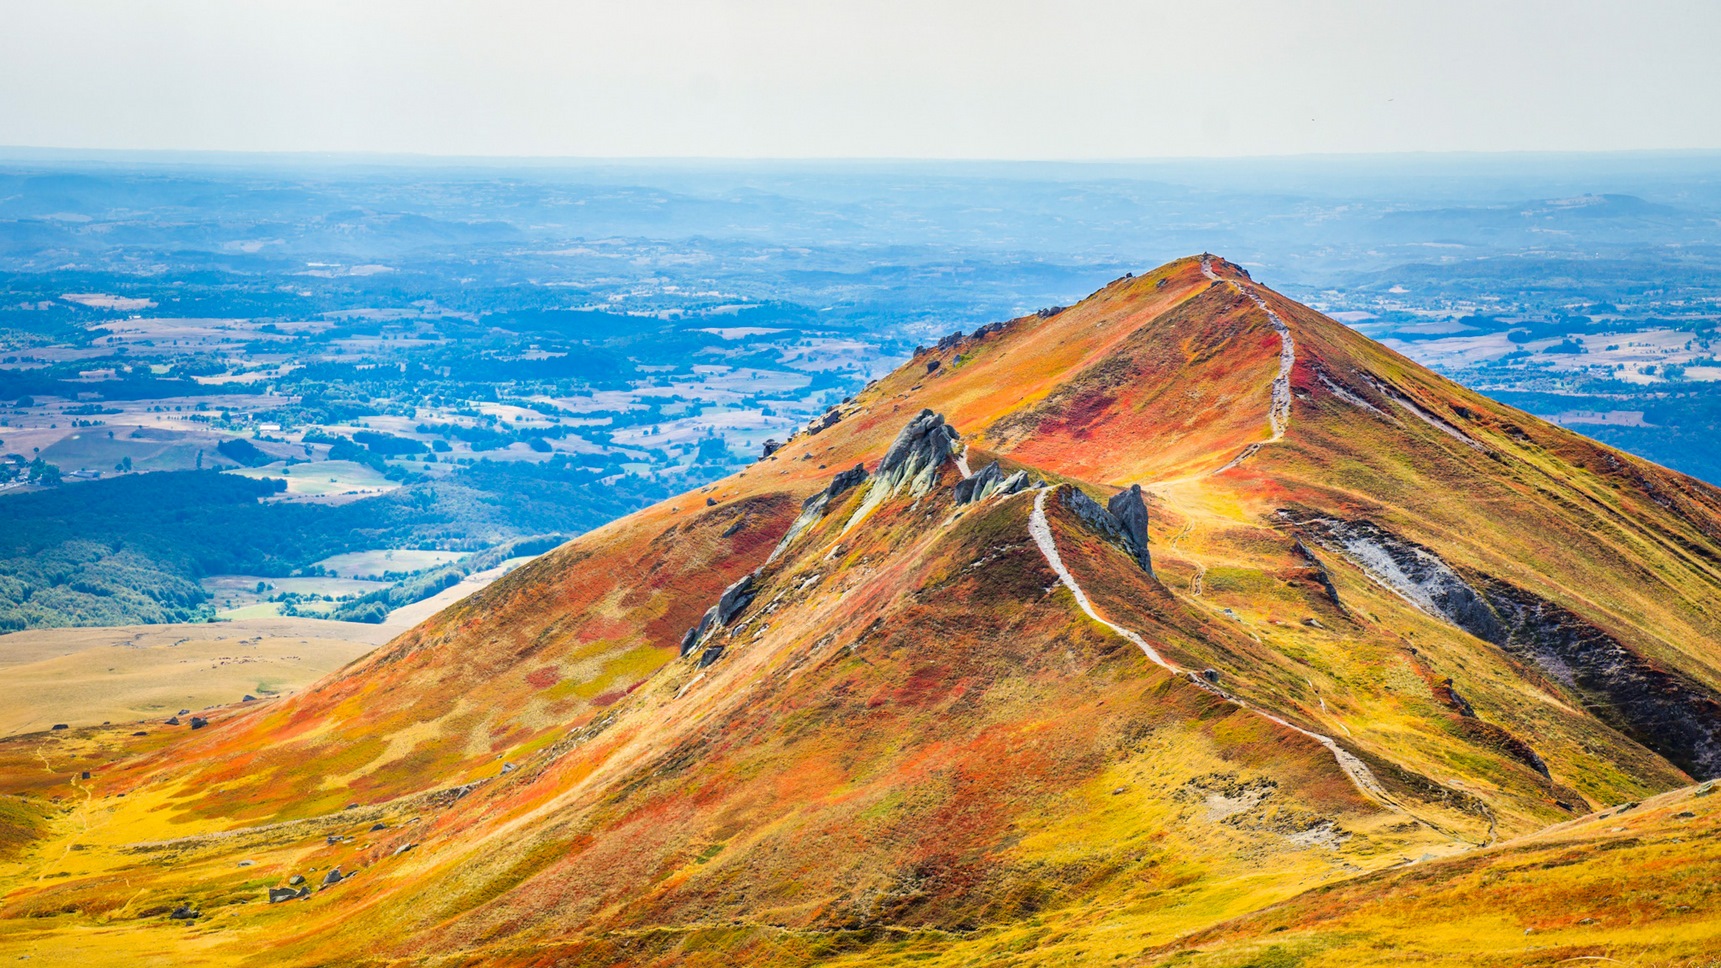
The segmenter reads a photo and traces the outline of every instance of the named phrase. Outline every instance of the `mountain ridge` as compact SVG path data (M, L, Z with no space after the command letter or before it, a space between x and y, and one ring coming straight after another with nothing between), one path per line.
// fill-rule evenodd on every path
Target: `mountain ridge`
M1721 493L1490 401L1255 283L1239 266L1204 255L1115 281L1078 304L941 341L822 417L744 472L609 524L528 565L293 698L214 712L196 734L110 729L0 744L0 758L70 770L84 804L22 843L0 903L0 945L35 937L85 945L85 957L139 956L140 895L199 905L191 950L216 963L412 962L714 964L921 960L1064 964L1074 958L1187 963L1207 937L1246 937L1263 912L1370 872L1475 855L1611 805L1664 795L1715 773L1721 663L1712 604L1721 588ZM339 863L348 874L302 900L250 909L263 882ZM1354 955L1311 914L1299 926L1317 964Z

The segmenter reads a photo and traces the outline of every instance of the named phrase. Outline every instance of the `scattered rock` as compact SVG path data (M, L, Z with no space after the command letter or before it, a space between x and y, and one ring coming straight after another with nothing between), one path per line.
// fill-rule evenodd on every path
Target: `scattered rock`
M1205 668L1200 674L1203 679L1212 684L1217 684L1220 679L1220 674L1216 669L1210 668Z
M325 842L329 845L338 845L342 839L339 835L328 835Z
M398 856L407 852L415 848L418 844L410 842L405 844L404 844L394 850L391 856Z
M305 879L302 875L296 874L289 877L287 883L291 886L298 886L304 883Z
M960 344L964 338L964 334L960 331L956 331L941 338L936 345L934 349L941 350L950 348Z
M505 762L500 772L504 774L512 772L517 768L516 764L509 762Z
M170 918L176 920L195 920L201 917L200 912L194 909L189 905L182 905L175 908L170 915Z
M250 694L245 694L241 701L244 702L256 702L256 697Z
M1699 785L1693 795L1699 797L1709 796L1714 793L1717 788L1718 784L1716 780L1709 780Z
M715 507L718 503L715 498L707 497L705 503L707 507Z
M295 899L300 896L298 891L290 887L288 888L268 888L268 903L273 904Z
M386 823L379 822L372 825L370 829L371 832L383 831L389 829Z
M51 731L60 731L70 729L68 724L61 723L59 724L55 724L51 727Z
M188 709L182 709L178 711L177 715L182 716L189 715L191 711Z
M1691 819L1697 815L1691 811L1682 811L1675 814L1675 818L1680 819Z
M723 538L731 537L740 531L743 527L746 519L743 517L737 519L719 535Z
M143 737L149 735L147 731L138 731L131 734L131 736L136 737Z
M322 881L322 886L327 887L337 884L344 879L339 867L335 867L328 872Z
M771 456L782 447L781 443L774 439L767 439L762 446L761 460Z
M163 725L174 726L182 725L177 715L163 722L165 723Z
M81 771L80 779L85 780L89 780L93 777L91 771Z
M207 720L201 717L193 716L190 720L190 728L194 730L200 729L209 724Z
M244 867L254 866L255 862L249 859L244 859L237 862L237 866Z
M932 359L926 363L926 370L929 375L937 371L941 366L941 361L938 359Z
M1053 306L1040 309L1036 312L1036 316L1042 319L1050 318L1059 314L1064 311L1066 307L1060 306Z
M707 667L714 663L724 653L724 647L721 645L714 645L705 649L698 661L697 667L702 669Z

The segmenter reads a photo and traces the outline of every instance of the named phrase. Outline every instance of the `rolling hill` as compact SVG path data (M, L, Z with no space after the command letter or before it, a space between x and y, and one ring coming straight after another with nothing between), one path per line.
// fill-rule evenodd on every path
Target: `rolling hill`
M1550 964L1595 956L1674 964L1714 949L1717 801L1687 788L1721 774L1721 492L1488 400L1255 283L1238 265L1198 256L1111 283L1076 306L991 325L927 348L740 474L633 514L547 554L292 697L201 712L203 727L125 724L0 741L0 949L51 964L457 965L1374 964L1403 949L1431 964Z

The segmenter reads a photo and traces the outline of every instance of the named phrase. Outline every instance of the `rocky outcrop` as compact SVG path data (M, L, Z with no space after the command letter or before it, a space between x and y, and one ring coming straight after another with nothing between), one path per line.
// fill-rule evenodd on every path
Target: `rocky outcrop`
M1427 549L1399 538L1369 521L1346 521L1323 519L1309 522L1316 530L1317 541L1355 562L1376 580L1430 614L1440 617L1484 640L1499 644L1506 639L1506 630L1490 606L1476 590L1440 558Z
M748 573L727 587L722 594L716 607L716 620L718 625L725 626L756 597L755 578L754 573Z
M1078 487L1066 486L1060 488L1058 494L1061 504L1072 512L1091 530L1110 540L1121 543L1123 538L1121 526L1113 516Z
M1077 487L1065 486L1059 489L1059 499L1070 510L1091 530L1117 545L1131 555L1144 570L1152 574L1151 562L1147 542L1147 511L1138 485L1114 495L1109 504L1127 516L1127 522L1111 509L1100 505ZM1134 530L1139 523L1139 531Z
M698 624L688 630L680 644L680 655L686 656L696 649L708 632L728 625L757 595L756 582L756 571L745 575L727 587L721 595L718 602L706 611Z
M1021 470L1006 476L998 462L993 461L981 470L957 483L954 489L955 502L959 505L976 503L995 495L1009 495L1025 489L1030 485L1027 473Z
M1603 720L1698 779L1721 776L1721 697L1700 683L1661 668L1571 610L1504 581L1485 576L1470 581L1429 549L1394 535L1372 522L1309 518L1298 522L1323 544L1344 555L1372 577L1419 608L1493 644L1560 683Z
M958 450L960 435L946 423L943 416L927 408L910 421L899 434L885 454L872 477L867 492L845 526L845 531L855 526L883 502L905 489L916 498L923 497L932 491L946 462L952 461Z
M1107 504L1107 510L1119 524L1126 542L1134 554L1138 563L1145 572L1152 573L1151 557L1148 547L1148 513L1140 485L1136 484L1114 495Z
M917 497L929 492L940 468L955 452L960 436L955 429L947 424L943 416L926 408L901 431L882 459L872 481L874 490L882 488L893 494L906 484Z
M766 562L773 561L779 557L796 538L824 517L832 503L840 496L867 479L867 473L862 465L857 465L836 475L825 489L807 498L803 503L801 511Z
M763 442L761 456L761 460L771 457L775 452L781 448L782 444L773 438Z

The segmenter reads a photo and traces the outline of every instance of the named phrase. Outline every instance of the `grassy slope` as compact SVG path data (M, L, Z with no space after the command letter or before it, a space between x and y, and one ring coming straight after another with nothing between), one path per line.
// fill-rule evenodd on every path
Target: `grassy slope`
M1329 561L1344 608L1334 608L1273 511L1289 505L1378 520L1462 566L1505 577L1567 606L1656 660L1709 683L1721 679L1706 602L1716 600L1714 492L1467 393L1340 327L1267 292L1299 342L1291 434L1215 477L1245 445L1261 440L1279 341L1261 312L1187 260L1107 287L1079 306L944 353L934 375L919 358L859 396L840 423L709 489L636 514L537 561L298 697L265 709L220 711L211 728L173 742L103 730L0 748L8 794L61 796L57 817L12 870L0 945L125 960L159 943L150 914L171 898L197 899L211 915L180 941L183 956L293 963L357 951L415 957L479 947L493 960L720 962L831 958L1044 961L1156 958L1223 921L1357 872L1534 830L1597 804L1636 798L1687 782L1672 766L1603 725L1491 647L1426 616L1340 562ZM840 468L872 460L922 405L943 411L982 451L1094 489L1141 481L1153 495L1157 586L1058 514L1058 540L1098 606L1189 667L1212 667L1247 700L1337 737L1375 765L1402 808L1385 809L1356 795L1320 747L1173 680L1074 611L1026 540L1023 497L948 521L949 506L888 504L847 537L840 512L766 573L760 625L704 675L673 657L673 644L726 583L764 560L798 502ZM287 874L339 862L363 876L308 903L234 906ZM1367 373L1482 442L1492 458L1435 429L1365 385ZM523 766L453 802L427 791L497 775L502 758ZM1332 396L1314 368L1367 394L1378 415ZM1463 722L1440 697L1449 675L1485 723ZM1502 736L1535 745L1554 777L1545 781ZM1345 835L1334 849L1304 837L1325 820ZM281 820L290 825L209 840L207 832ZM106 767L93 786L65 781L93 761Z

